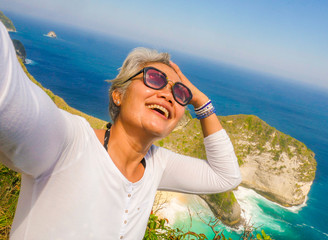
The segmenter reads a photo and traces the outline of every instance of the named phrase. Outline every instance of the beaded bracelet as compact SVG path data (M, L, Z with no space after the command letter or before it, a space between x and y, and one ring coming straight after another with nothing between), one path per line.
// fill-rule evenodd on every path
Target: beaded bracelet
M195 109L195 112L197 119L202 119L207 117L215 113L216 113L216 111L213 105L212 104L211 100L209 100L209 101L205 103L205 104L200 107Z
M196 113L196 111L198 111L202 110L204 108L209 104L211 103L211 100L208 100L206 103L199 107L194 109Z

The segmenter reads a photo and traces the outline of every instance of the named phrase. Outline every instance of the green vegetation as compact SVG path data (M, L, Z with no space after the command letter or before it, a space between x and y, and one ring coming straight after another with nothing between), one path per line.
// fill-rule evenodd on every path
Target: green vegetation
M9 18L4 15L2 11L0 11L0 21L4 24L7 29L7 30L12 31L16 31L16 29L12 22Z
M0 239L5 239L9 234L10 229L14 215L18 199L18 196L20 188L20 174L13 171L0 164Z
M221 194L210 194L209 197L211 201L217 203L217 205L222 207L224 209L228 209L232 207L235 202L236 204L237 200L232 192L225 192ZM226 201L226 199L230 199L230 201Z
M168 239L190 239L190 237L192 237L191 239L196 239L203 240L207 239L205 235L203 234L197 234L193 232L189 231L188 232L184 232L178 228L177 229L173 229L169 226L168 225L168 220L166 219L162 219L158 218L155 214L151 213L147 226L143 240L147 240Z
M155 214L151 213L145 234L143 240L160 240L164 239L179 240L195 239L196 240L210 240L204 234L200 234L190 231L184 232L178 228L173 230L168 224L168 219L162 219L158 218ZM257 230L253 227L246 224L245 223L243 231L240 237L240 240L271 240L271 237L264 232L263 230L255 236L253 232ZM219 223L216 219L212 224L211 222L207 224L212 230L215 236L210 239L214 240L233 240L229 237L226 237L223 230L216 230L215 227Z

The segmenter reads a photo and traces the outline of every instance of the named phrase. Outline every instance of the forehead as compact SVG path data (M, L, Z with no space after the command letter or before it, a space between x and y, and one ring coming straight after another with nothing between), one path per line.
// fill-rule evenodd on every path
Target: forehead
M145 67L153 67L165 73L166 74L168 79L174 82L181 82L181 81L177 73L169 66L165 64L161 63L153 62L155 63L150 63L145 65Z

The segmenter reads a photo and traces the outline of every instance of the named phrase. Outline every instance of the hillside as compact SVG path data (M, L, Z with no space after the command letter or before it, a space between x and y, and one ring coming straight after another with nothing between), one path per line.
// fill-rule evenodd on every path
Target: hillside
M10 19L4 15L2 11L0 11L0 21L4 24L8 31L14 31L15 33L16 29L14 25Z

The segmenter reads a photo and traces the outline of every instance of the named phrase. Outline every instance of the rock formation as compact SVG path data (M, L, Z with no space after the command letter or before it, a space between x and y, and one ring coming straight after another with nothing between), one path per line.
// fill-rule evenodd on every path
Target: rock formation
M17 56L22 59L23 63L27 63L25 61L26 57L26 53L24 45L18 40L14 39L12 40L16 51Z
M302 143L295 139L277 130L255 116L247 115L236 115L234 116L221 117L221 121L227 130L234 145L237 156L240 162L240 167L242 175L242 185L253 189L260 194L265 197L284 206L290 206L299 205L303 203L309 191L315 176L316 166L316 162L314 158L314 153L310 150Z
M55 32L53 31L49 31L51 32L48 32L47 36L53 38L57 38L57 36Z

